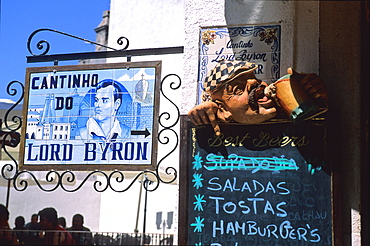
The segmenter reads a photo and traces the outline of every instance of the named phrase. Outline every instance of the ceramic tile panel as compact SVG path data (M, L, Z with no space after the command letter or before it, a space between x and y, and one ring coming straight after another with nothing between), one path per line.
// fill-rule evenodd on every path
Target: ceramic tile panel
M151 153L153 145L152 141L157 129L154 123L157 119L158 111L154 104L155 98L158 94L159 82L155 80L158 76L160 67L158 62L144 62L140 63L105 64L62 67L51 70L47 68L30 68L28 73L27 114L25 133L26 138L24 151L25 155L22 165L79 165L83 164L102 165L110 164L117 165L152 165ZM62 155L69 155L65 158L58 158Z
M199 63L198 74L198 81L200 85L205 78L207 74L215 65L218 61L223 59L233 61L246 61L255 63L260 67L255 71L257 78L264 80L269 83L277 80L280 76L280 55L281 25L244 25L246 26L220 27L205 27L200 29ZM199 90L203 87L199 85ZM197 95L201 95L200 90ZM201 103L199 97L198 103Z

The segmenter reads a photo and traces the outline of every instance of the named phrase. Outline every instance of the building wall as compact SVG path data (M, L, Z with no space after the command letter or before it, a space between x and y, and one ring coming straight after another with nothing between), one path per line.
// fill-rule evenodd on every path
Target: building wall
M100 210L100 231L117 231L130 233L134 233L136 228L140 234L144 232L145 195L147 196L146 203L147 203L146 207L145 232L162 234L163 232L167 234L173 234L176 232L175 225L171 224L171 229L163 228L163 220L167 220L167 212L175 212L176 200L176 194L178 190L177 184L167 185L163 183L159 185L158 189L152 192L145 192L145 188L140 190L140 181L142 177L140 177L129 190L121 193L110 190L105 191L102 195ZM157 227L157 220L156 215L158 212L162 212L162 218L160 230ZM126 183L131 182L133 179L128 179Z
M129 49L140 49L183 46L185 37L184 26L184 0L159 0L155 1L145 0L139 2L131 1L111 0L109 27L108 46L118 48L117 39L122 36L129 39ZM123 231L134 232L138 212L140 184L136 182L128 191L121 194L106 192L102 193L101 216L101 229L109 229L118 228ZM175 233L177 229L176 221L171 225L171 229L157 228L156 219L157 212L162 212L162 220L167 220L167 213L176 211L178 190L177 184L165 184L161 183L156 191L147 193L146 232L155 233ZM130 58L132 62L162 60L162 79L168 74L177 74L183 80L183 54L171 54L167 55L139 56ZM161 121L166 125L171 125L176 121L177 109L163 97L160 97L160 114L168 111L171 115L169 120ZM181 87L178 91L169 90L169 83L174 82L177 86L179 81L171 75L163 86L165 94L177 105L181 105ZM160 170L164 172L164 167L172 166L178 170L178 150L162 162ZM175 144L175 135L170 135L171 141L169 145L158 145L158 163ZM143 190L141 200L138 223L138 229L140 233L144 231L144 216L145 190ZM107 62L126 62L128 58L110 58ZM174 128L178 133L179 125Z
M361 93L368 81L362 81L362 74L368 71L368 63L366 70L361 70L362 56L367 54L361 45L362 39L366 33L366 29L360 26L361 20L361 8L366 7L359 1L337 1L333 2L320 2L320 74L327 84L330 97L330 109L328 118L330 122L330 142L331 150L330 154L334 170L334 199L335 211L339 229L337 230L338 245L361 245L361 218L364 213L360 209L369 210L361 204L361 174L363 167L362 156L367 155L367 149L362 149L361 140L366 133L367 129L362 127L361 114L368 114L368 111L363 111L365 105L361 104ZM342 19L343 15L352 17Z
M299 72L317 73L319 68L318 59L318 26L318 2L314 1L310 2L302 1L298 2L292 1L240 1L206 0L201 2L194 0L185 0L185 30L186 36L185 40L184 65L184 71L183 100L181 106L181 112L186 113L195 105L196 99L195 95L198 63L199 45L199 31L200 27L222 26L235 26L257 24L266 24L273 23L280 24L282 28L281 38L281 75L286 74L286 69L292 67Z
M285 74L286 68L291 66L299 72L318 73L324 80L328 88L330 99L330 108L328 116L329 128L329 137L328 141L330 146L329 158L333 166L333 183L335 230L336 245L359 245L366 240L361 238L361 228L368 228L368 215L367 208L361 202L361 190L364 197L368 197L368 189L363 187L369 183L361 182L361 177L366 180L368 176L363 172L369 169L362 162L367 159L367 127L368 117L363 115L368 113L367 94L363 92L364 88L368 88L368 68L363 62L369 59L368 47L369 33L369 3L358 1L224 1L203 1L187 0L186 5L186 18L185 26L186 38L184 59L187 61L184 67L185 80L182 109L185 114L192 106L194 99L193 93L196 89L192 81L196 78L197 58L197 41L199 27L204 26L233 25L263 23L280 23L282 27L282 34L281 75Z
M360 105L361 79L361 42L360 17L361 1L281 1L211 0L157 1L153 3L149 1L142 1L139 7L129 1L111 0L111 18L109 42L112 46L119 35L127 35L132 43L129 48L142 48L184 45L183 62L167 64L163 64L164 71L168 67L183 74L182 99L179 105L182 114L186 114L197 102L197 86L199 43L199 30L203 27L277 23L281 25L281 75L285 75L287 67L292 67L299 72L318 73L324 80L328 87L330 95L330 109L329 113L330 127L329 131L331 150L328 157L335 163L333 180L334 188L334 201L336 228L336 238L342 238L337 232L343 232L343 241L338 243L359 245L360 239L361 222L360 185L361 159L364 155L361 143L363 126L360 122L362 106ZM134 60L154 59L138 57ZM344 181L341 185L337 186L337 180ZM344 189L350 185L355 189Z
M183 61L181 56L175 55L148 57L133 57L132 61L156 60L163 59L163 75L176 71L179 75L183 74L182 93L182 101L177 101L183 115L197 103L196 92L198 69L199 45L199 28L204 27L278 23L282 26L281 69L280 74L285 74L287 68L292 67L300 72L318 73L319 69L319 3L315 1L302 1L298 2L292 1L234 1L212 0L199 1L193 0L175 1L141 1L140 5L127 1L112 0L109 31L109 46L118 47L116 41L119 36L126 36L130 41L129 49L174 46L184 45ZM125 59L111 59L110 62L125 61ZM161 196L157 192L157 197Z
M99 229L100 205L101 195L93 190L93 184L97 177L95 175L86 182L82 188L75 192L68 192L64 191L59 187L55 191L51 191L56 185L55 181L57 177L52 175L54 182L46 182L46 172L32 172L44 190L49 190L49 192L41 190L35 183L33 178L29 174L24 174L17 180L27 180L28 187L23 191L18 191L14 189L12 183L9 195L9 212L10 210L9 224L12 229L14 226L15 217L22 216L25 218L26 223L30 222L31 215L47 207L52 207L56 209L58 213L58 217L65 217L67 227L72 226L72 219L73 215L79 213L83 215L85 220L85 226L89 228L93 231L98 231ZM0 180L0 203L5 205L7 197L7 181L2 178ZM80 184L87 173L81 172L75 172L77 181L69 185L65 185L66 190L74 190L76 184ZM12 162L7 161L0 161L0 169L4 165ZM17 187L21 189L25 187L18 182Z

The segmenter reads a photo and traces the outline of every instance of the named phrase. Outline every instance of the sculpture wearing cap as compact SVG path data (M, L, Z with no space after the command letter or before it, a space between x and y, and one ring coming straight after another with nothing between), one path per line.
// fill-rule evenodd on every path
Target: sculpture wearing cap
M289 68L288 73L276 82L269 85L261 80L257 79L253 71L257 68L256 64L243 61L228 61L222 60L217 63L214 69L209 72L204 82L203 102L190 110L188 114L191 121L196 125L211 124L214 130L216 135L221 134L218 122L228 123L233 122L245 124L258 124L269 121L278 115L282 115L294 122L298 122L310 118L327 111L327 91L323 82L316 74L299 74Z

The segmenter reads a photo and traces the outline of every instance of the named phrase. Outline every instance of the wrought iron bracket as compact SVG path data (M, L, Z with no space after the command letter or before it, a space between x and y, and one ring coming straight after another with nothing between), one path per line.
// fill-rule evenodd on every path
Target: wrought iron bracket
M117 49L113 48L85 39L69 34L55 30L51 29L43 28L35 31L30 35L28 39L27 46L28 50L32 56L27 56L27 63L49 62L88 59L114 58L115 57L127 57L129 63L132 56L137 56L158 55L183 53L184 49L184 46L166 47L157 48L137 49L127 50L129 45L129 40L125 37L121 37L116 41L120 45L126 44L123 49ZM111 51L90 52L59 54L47 55L50 49L50 44L46 40L42 40L38 41L36 47L40 50L44 50L41 54L37 55L32 52L31 44L33 39L35 35L42 31L48 31L53 32L77 39L97 45L113 50Z

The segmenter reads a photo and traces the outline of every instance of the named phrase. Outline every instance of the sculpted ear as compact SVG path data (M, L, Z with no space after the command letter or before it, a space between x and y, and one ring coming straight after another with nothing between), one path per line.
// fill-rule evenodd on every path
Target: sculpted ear
M229 111L225 108L223 103L219 101L216 101L216 103L218 106L217 117L221 122L226 123L230 123L232 120L232 115L230 111Z

